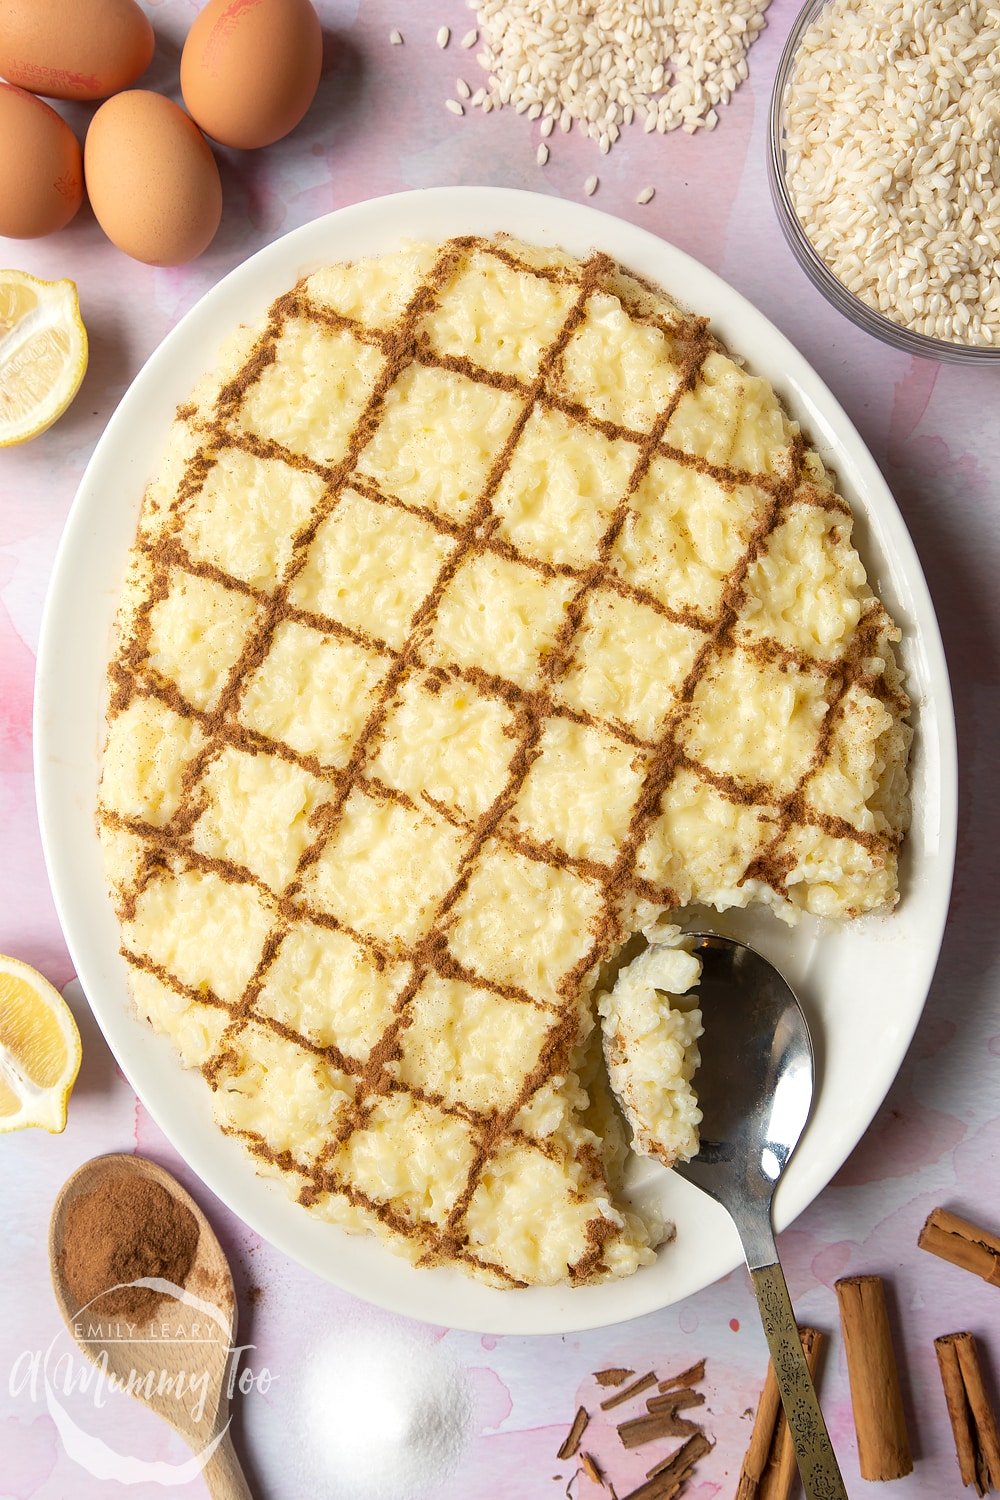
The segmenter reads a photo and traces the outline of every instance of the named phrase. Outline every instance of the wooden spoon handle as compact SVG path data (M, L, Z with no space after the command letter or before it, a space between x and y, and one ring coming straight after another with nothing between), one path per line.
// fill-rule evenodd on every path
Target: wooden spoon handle
M204 1467L203 1475L212 1500L254 1500L248 1485L228 1431Z

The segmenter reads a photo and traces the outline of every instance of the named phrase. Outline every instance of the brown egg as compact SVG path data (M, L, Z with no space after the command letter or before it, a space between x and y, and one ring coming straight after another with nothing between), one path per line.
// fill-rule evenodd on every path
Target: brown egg
M134 0L11 0L0 0L0 73L13 84L52 97L85 101L102 99L134 82L149 66L156 42L151 24Z
M35 238L62 228L76 213L82 201L84 175L80 144L67 123L49 106L27 92L0 82L0 235L21 238Z
M87 133L84 159L87 188L96 217L112 242L132 258L161 267L185 263L202 253L216 233L221 216L222 192L217 164L205 138L180 107L161 95L136 89L116 95L98 108Z
M180 81L185 104L195 120L207 134L224 145L245 149L264 147L289 133L301 120L316 94L322 63L322 35L318 17L309 0L210 0L192 25L181 56Z

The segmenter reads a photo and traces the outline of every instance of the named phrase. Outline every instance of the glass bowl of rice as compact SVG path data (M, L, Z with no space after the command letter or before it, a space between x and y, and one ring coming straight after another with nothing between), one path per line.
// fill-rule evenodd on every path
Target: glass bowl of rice
M985 0L808 0L795 22L780 59L771 100L768 169L772 196L784 235L801 267L830 303L859 326L901 351L940 360L983 364L1000 359L1000 117L995 102L995 61L1000 32Z

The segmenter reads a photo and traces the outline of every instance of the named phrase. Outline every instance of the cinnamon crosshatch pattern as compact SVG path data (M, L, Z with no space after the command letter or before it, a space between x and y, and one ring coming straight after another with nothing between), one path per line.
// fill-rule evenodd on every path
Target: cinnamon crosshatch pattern
M591 1137L535 1130L531 1107L552 1078L564 1075L588 1026L588 981L649 910L708 895L667 857L685 809L734 808L740 864L729 885L752 881L794 898L817 839L851 850L863 904L866 873L893 871L901 817L872 798L857 820L838 810L833 766L845 731L870 720L872 743L906 712L886 614L855 578L856 619L826 651L804 648L795 610L770 609L781 549L805 549L817 578L850 566L850 513L775 402L762 415L763 447L739 421L749 391L700 318L685 315L597 253L584 262L466 236L440 246L395 320L352 316L323 299L321 276L279 298L237 376L219 389L211 412L182 407L192 451L168 499L145 509L136 550L141 591L111 666L110 739L165 734L184 765L177 793L101 796L103 833L130 841L133 874L116 889L131 968L214 1018L211 1050L197 1060L216 1093L223 1124L296 1185L300 1202L335 1215L337 1202L405 1237L423 1261L455 1261L508 1284L528 1280L489 1239L503 1217L503 1179L532 1175L578 1204L577 1251L564 1271L575 1282L611 1272L610 1245L623 1235ZM268 1094L268 1057L301 1060L325 1127L308 1156L226 1112L226 1095ZM561 443L592 482L572 526L548 507ZM157 937L181 915L242 949L234 965ZM450 1066L444 1031L469 1058L518 1035L518 1065L502 1077ZM785 731L779 755L763 733L741 742L736 725L747 683ZM578 784L595 762L610 770L600 820L589 821ZM418 1157L427 1148L426 1182L391 1190L391 1152ZM470 351L460 312L471 291L497 301ZM436 415L454 463L427 466L427 434ZM319 379L298 385L288 349L308 349ZM618 360L620 377L595 388L587 372ZM442 721L454 740L453 761L434 757ZM486 445L460 442L471 413ZM325 1009L295 1000L325 985ZM198 650L175 645L181 622Z

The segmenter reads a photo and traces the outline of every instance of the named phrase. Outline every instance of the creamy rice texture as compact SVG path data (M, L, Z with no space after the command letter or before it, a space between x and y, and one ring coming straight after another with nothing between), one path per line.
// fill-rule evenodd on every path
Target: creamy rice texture
M639 1155L656 1157L667 1166L691 1159L698 1152L701 1114L692 1083L701 1059L696 1042L703 1031L701 1013L692 994L701 972L701 962L685 948L681 928L660 920L647 928L648 945L620 971L611 989L596 994L608 1077L631 1131L631 1145Z
M467 238L314 271L229 343L183 407L144 500L118 618L99 808L100 831L137 1009L208 1082L216 1119L313 1214L376 1235L419 1264L451 1264L498 1285L580 1283L634 1272L670 1230L628 1208L621 1190L629 1149L601 1056L596 991L631 934L694 900L723 909L762 900L791 920L802 911L843 918L894 905L898 848L907 817L907 703L893 649L900 634L871 590L851 539L851 511L769 386L716 344L705 324L598 254L585 261L512 241ZM644 1009L659 966L684 962L660 940L626 976L635 1003L600 1001L639 1058L611 1066L623 1100L655 1063L677 1149L691 1144L695 1012Z

